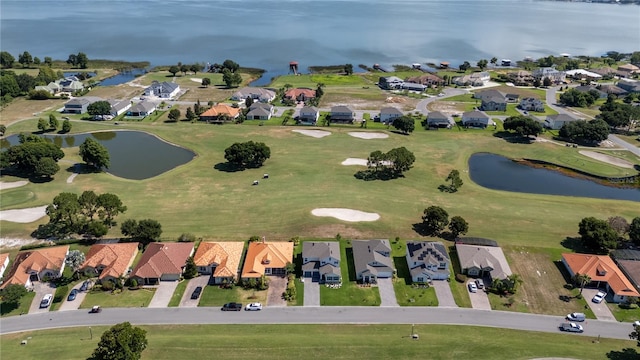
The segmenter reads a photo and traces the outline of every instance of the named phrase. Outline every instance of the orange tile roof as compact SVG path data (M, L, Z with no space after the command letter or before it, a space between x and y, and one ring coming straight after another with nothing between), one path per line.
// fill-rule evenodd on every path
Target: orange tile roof
M284 268L286 264L293 261L293 242L253 242L249 244L241 277L243 278L260 277L265 274L265 267L274 268Z
M155 242L148 245L138 264L131 275L142 278L158 278L165 274L180 274L193 249L194 243L163 243Z
M213 106L199 116L206 117L216 117L222 115L227 115L233 118L237 117L240 112L240 108L234 108L228 105L224 104L218 104Z
M29 279L30 272L41 272L46 269L57 270L63 268L65 259L69 250L69 245L59 246L43 248L20 252L17 254L10 274L7 279L0 287L3 288L10 284L16 284L25 285Z
M0 254L0 268L3 264L4 266L4 263L9 256L9 253L4 253Z
M213 277L236 277L237 275L240 261L244 247L244 242L201 242L194 256L194 261L197 266L208 266L213 264L217 264Z
M609 256L602 256L586 254L580 254L566 253L562 255L565 262L571 269L574 274L586 274L594 281L607 282L616 295L638 297L640 294L635 288Z
M309 98L315 98L316 96L316 91L311 89L303 88L295 88L289 90L285 93L285 97L294 99L299 97L297 96L302 95L304 95L304 97Z
M138 243L117 243L115 244L98 244L92 245L87 255L85 260L80 269L88 267L95 268L103 265L104 269L98 278L102 279L108 276L116 278L126 274L126 272L131 265L138 251Z

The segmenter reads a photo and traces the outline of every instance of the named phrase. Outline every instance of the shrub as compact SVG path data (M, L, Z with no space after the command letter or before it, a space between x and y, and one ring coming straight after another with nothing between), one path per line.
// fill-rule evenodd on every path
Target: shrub
M111 281L104 281L102 284L101 289L104 291L111 291L115 289L115 284Z
M466 282L467 278L467 276L463 274L456 274L455 277L457 282L463 283Z
M182 233L178 239L178 242L195 242L196 240L196 236L192 234L188 233Z

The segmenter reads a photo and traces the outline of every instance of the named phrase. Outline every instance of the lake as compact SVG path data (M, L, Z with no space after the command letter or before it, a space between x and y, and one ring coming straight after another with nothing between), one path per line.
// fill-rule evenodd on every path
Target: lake
M106 147L110 155L110 168L106 170L112 174L119 177L136 180L142 180L159 175L192 160L196 156L192 151L166 142L151 134L138 131L104 131L98 132L70 135L45 135L46 138L50 139L56 144L63 148L78 147L90 136ZM19 143L17 135L12 135L2 140L2 148ZM60 163L61 168L65 168L64 163Z
M607 186L585 179L571 177L552 170L532 167L517 163L505 157L493 154L480 153L471 155L469 161L469 174L472 181L484 187L496 190L553 195L559 195L623 200L640 201L640 189L625 189Z
M516 60L529 56L536 58L551 54L600 55L609 50L628 52L640 49L640 6L588 3L524 0L277 0L174 0L170 1L78 0L50 1L18 0L2 0L0 23L3 50L11 52L16 57L26 49L34 56L66 60L71 53L84 52L91 58L99 58L150 62L154 65L201 62L222 62L229 57L242 65L266 69L268 77L288 72L288 61L297 60L303 72L308 66L351 63L371 65L377 63L383 65L449 61L455 65L467 60L474 64L478 59L496 57Z

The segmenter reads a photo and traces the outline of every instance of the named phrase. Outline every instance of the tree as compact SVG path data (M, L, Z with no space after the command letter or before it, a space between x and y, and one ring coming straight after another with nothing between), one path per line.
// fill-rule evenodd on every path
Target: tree
M104 193L97 196L96 203L99 208L98 213L99 218L103 221L103 223L109 226L114 225L114 218L119 214L126 212L127 208L122 202L120 198L116 195L111 193Z
M60 168L56 161L49 157L43 157L36 162L33 174L36 176L50 178L58 172Z
M87 106L87 111L88 113L93 116L100 116L109 115L111 112L111 104L107 101L96 101Z
M0 293L3 302L15 306L17 309L23 296L28 293L27 289L23 285L17 284L10 284L5 287Z
M194 278L198 275L198 271L194 261L193 257L189 257L186 262L183 275L185 279L190 279Z
M240 74L238 73L231 72L231 71L225 68L223 71L223 81L226 85L229 88L238 86L242 82L242 78Z
M38 129L42 132L46 131L48 128L48 124L46 120L42 118L40 118L38 119L38 123L37 125Z
M487 66L488 65L488 61L486 59L482 59L477 62L477 67L481 69L479 70L484 70Z
M635 217L632 221L629 227L629 231L628 232L630 240L634 242L635 244L640 245L640 215L639 217Z
M429 235L439 235L441 231L445 229L449 222L448 213L442 208L438 206L430 206L424 210L422 218L424 228Z
M629 224L625 218L620 216L614 216L608 218L607 221L612 229L616 231L617 234L621 237L628 233L630 228Z
M67 133L71 131L72 126L70 120L65 119L63 122L62 127L62 131L63 133Z
M136 233L137 228L138 224L136 220L134 219L128 219L121 223L121 233L125 236L129 237L133 237Z
M580 287L580 295L582 295L583 290L585 286L591 282L591 278L588 274L584 274L576 273L573 278L574 283Z
M491 64L495 66L498 60L496 57L492 57L490 61Z
M115 325L101 335L101 339L93 353L88 360L137 360L141 358L141 353L146 349L148 342L146 338L146 331L138 327L132 327L129 321Z
M463 64L459 65L459 69L462 71L464 71L468 70L471 66L469 62L465 60Z
M50 224L57 225L58 235L65 235L77 232L81 224L81 219L79 218L80 208L77 195L73 193L63 192L56 196L53 200L51 204L47 206L46 213L49 217Z
M448 223L448 228L451 233L453 238L457 238L460 234L466 234L468 231L469 227L467 221L463 218L459 216L453 216L451 219L449 225Z
M538 121L526 116L518 115L509 117L505 120L503 125L505 130L514 131L520 135L524 137L535 136L539 135L543 130L542 125Z
M351 64L345 64L344 67L344 71L346 75L352 75L353 73L353 65Z
M37 83L36 84L36 79L30 75L25 73L15 76L15 78L16 82L21 92L26 93L27 93L31 90L33 90Z
M593 93L586 92L582 92L573 88L566 91L560 95L559 99L560 103L567 106L578 107L588 107L592 105L597 100L599 95L594 96Z
M22 67L28 67L33 63L33 59L31 55L28 51L24 51L23 53L19 55L18 62L24 66Z
M98 196L93 190L87 190L82 193L78 199L79 204L81 208L81 213L90 220L93 220L95 215L98 213L100 206L98 202Z
M49 127L54 130L58 130L57 129L59 126L59 122L55 115L54 114L50 114L49 117Z
M615 231L611 227L607 221L594 218L595 217L586 217L588 218L583 218L579 224L579 232L585 245L590 248L598 251L606 249L613 249L617 247L618 236Z
M70 250L66 258L65 259L65 265L71 268L72 269L74 274L78 271L86 259L84 253L79 250Z
M172 66L167 70L174 76L179 72L180 72L180 68L177 66L174 65Z
M202 84L204 87L208 87L211 83L211 82L210 78L206 77L202 79Z
M262 166L267 159L270 158L270 148L261 142L256 142L250 141L243 143L235 143L226 149L225 150L225 159L231 164L241 168L251 167L256 168Z
M180 66L180 70L185 76L188 71L189 71L190 67L185 64L186 65L182 65Z
M542 84L540 78L536 77L537 78L534 78L533 82L533 86L537 88L541 86Z
M458 191L458 190L463 184L463 182L461 178L460 179L460 174L458 170L454 169L449 174L445 180L446 181L450 181L450 184L447 186L442 184L440 189L441 191L443 190L447 192L453 193Z
M176 108L172 108L169 112L168 118L174 122L179 120L181 115L180 110Z
M634 331L629 334L629 338L633 340L633 339L637 340L638 344L639 347L640 345L640 325L634 325Z
M104 168L109 168L110 162L110 156L107 148L92 138L87 138L79 148L79 154L83 160L87 165L92 166L97 170Z
M196 75L196 73L200 70L200 66L197 64L192 64L189 68L190 71L193 72L194 75Z
M38 57L34 57L33 60L34 65L39 66L41 63L41 59Z
M199 117L195 114L195 112L190 108L192 107L188 107L186 111L186 115L185 115L187 120L189 121L193 121Z
M392 126L398 130L402 131L404 134L408 134L414 131L415 127L415 122L413 118L409 116L405 115L403 115L403 116L395 118L392 123Z
M239 68L239 64L233 61L233 60L228 59L223 62L222 67L223 71L226 69L233 73L237 72L237 71Z
M542 84L544 87L548 87L552 86L552 79L549 77L544 77L543 81L542 79Z
M415 161L415 157L413 153L408 150L404 147L392 149L385 154L385 158L390 162L392 170L395 176L399 176L410 169Z
M52 66L52 58L47 56L45 57L44 58L44 64L50 67Z
M70 64L72 66L76 66L77 62L77 56L74 54L70 54L67 59L66 63Z
M161 225L158 221L151 219L143 219L138 222L135 235L134 237L139 240L144 244L148 244L149 242L154 241L159 239L162 233L162 229Z
M59 146L46 141L42 138L37 136L28 136L20 135L21 144L12 146L3 153L3 161L6 161L6 165L13 166L19 171L29 174L33 174L36 170L36 166L42 166L40 160L44 158L49 158L56 162L64 157L64 153Z
M599 119L595 119L588 122L580 120L567 123L562 126L559 132L559 136L565 138L575 141L579 139L582 139L587 141L599 143L607 138L610 131L609 125L603 120Z
M12 68L15 61L15 59L9 52L5 51L1 51L0 54L0 65L4 68Z
M6 132L6 125L2 124L0 124L0 136L4 136Z
M76 64L74 64L80 68L85 69L86 69L88 65L88 58L85 53L81 52L79 52L76 56Z
M85 234L91 236L98 238L99 238L107 234L109 229L107 225L106 225L102 222L94 220L87 222L84 231Z

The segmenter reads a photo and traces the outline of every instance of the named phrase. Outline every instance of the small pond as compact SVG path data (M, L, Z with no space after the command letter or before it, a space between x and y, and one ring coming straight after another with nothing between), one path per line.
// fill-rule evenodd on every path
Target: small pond
M640 201L640 189L625 189L606 186L589 180L571 177L555 171L547 169L535 168L518 163L499 155L484 153L478 153L471 156L469 160L469 173L472 180L476 183L484 187L497 190L516 192L598 198L622 200Z
M116 176L129 179L140 180L156 176L188 162L194 158L195 154L191 151L166 142L148 133L136 131L105 131L72 135L46 135L44 136L63 148L76 147L81 145L87 137L92 137L108 149L110 156L110 167L107 171ZM12 135L2 140L2 148L20 143L17 135ZM61 168L65 169L65 165L61 162Z

